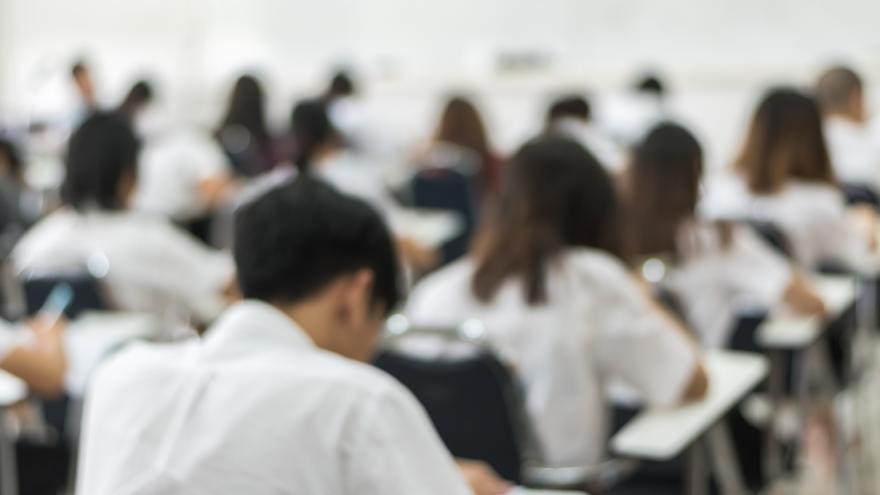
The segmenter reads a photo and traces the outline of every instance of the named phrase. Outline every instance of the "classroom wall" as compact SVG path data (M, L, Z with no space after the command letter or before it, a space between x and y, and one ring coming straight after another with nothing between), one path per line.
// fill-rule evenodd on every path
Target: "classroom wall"
M480 97L498 145L506 150L531 133L547 99L559 90L584 87L605 94L623 87L643 67L656 67L666 75L675 90L672 102L677 113L707 139L710 163L722 163L731 152L759 88L771 82L808 82L826 61L842 59L854 62L864 73L880 76L880 28L880 2L869 0L808 1L798 0L547 0L538 1L474 0L163 0L141 1L93 0L0 0L0 123L16 123L53 109L67 99L66 72L73 58L84 56L95 66L101 97L109 104L115 102L134 78L147 74L156 82L177 118L206 123L214 122L233 77L242 70L254 70L264 78L271 92L270 113L277 126L283 125L293 99L315 93L333 66L343 64L355 67L368 88L368 104L382 113L383 125L404 136L427 134L437 108L438 95L460 87Z

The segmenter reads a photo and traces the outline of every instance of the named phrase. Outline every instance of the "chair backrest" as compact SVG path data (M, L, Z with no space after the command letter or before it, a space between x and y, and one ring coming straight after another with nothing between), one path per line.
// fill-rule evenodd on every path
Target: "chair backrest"
M509 369L488 351L480 351L471 356L450 360L430 360L409 356L393 350L382 350L374 361L374 365L395 377L412 392L427 411L439 435L454 457L479 460L489 464L501 476L516 483L520 483L527 449L523 402L518 387Z
M793 258L794 253L789 240L785 233L777 226L771 222L763 221L754 220L747 222L757 234L769 245L780 254L789 259Z
M880 198L875 190L868 186L860 184L844 183L840 185L841 190L846 198L847 204L852 205L864 204L875 208L876 209L880 209Z
M65 311L65 316L69 319L74 319L82 312L92 310L108 310L113 308L109 298L100 281L87 274L78 274L76 275L52 276L44 276L29 278L23 281L26 312L28 316L35 316L45 303L49 295L55 287L61 284L68 284L73 289L73 298L71 303Z
M444 264L455 260L467 252L477 216L475 178L453 168L440 167L422 169L413 177L411 187L414 206L419 208L452 210L460 214L464 221L464 228L459 236L449 241L442 247Z

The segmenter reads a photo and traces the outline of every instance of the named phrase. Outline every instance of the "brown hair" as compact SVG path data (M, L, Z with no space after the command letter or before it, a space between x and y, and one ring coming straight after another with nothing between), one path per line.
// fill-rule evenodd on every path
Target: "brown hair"
M525 297L531 305L547 300L545 272L549 264L567 247L581 246L612 250L615 245L613 232L616 201L612 183L604 169L588 151L576 142L562 137L544 136L529 142L519 149L509 164L508 173L500 197L500 204L482 242L476 249L477 268L472 281L472 289L477 298L484 302L490 301L508 277L520 277L524 284Z
M787 181L794 179L833 184L835 180L824 136L818 107L813 98L791 88L777 88L768 92L762 100L753 116L744 146L734 164L734 169L743 175L750 190L757 194L772 194L781 190Z
M852 99L854 95L863 92L863 83L858 74L848 67L836 66L825 71L820 77L816 85L816 98L824 113L832 113L837 112L847 114L851 111Z
M445 106L435 136L435 140L455 144L472 150L485 160L491 155L485 128L480 114L472 102L462 96L455 96L450 99Z

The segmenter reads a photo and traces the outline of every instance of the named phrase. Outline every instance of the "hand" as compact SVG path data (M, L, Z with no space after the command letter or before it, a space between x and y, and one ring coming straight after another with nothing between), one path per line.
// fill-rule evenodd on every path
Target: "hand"
M506 493L511 490L512 486L510 483L500 478L489 465L480 461L458 459L457 462L460 470L463 476L476 495L501 495Z
M434 267L439 263L440 257L439 253L435 250L424 246L413 240L408 238L402 238L398 240L398 246L403 257L407 261L418 271L426 271Z
M29 320L25 322L26 327L30 329L33 333L35 338L33 342L37 349L50 351L63 345L63 337L68 325L67 320L63 317L52 319L36 316L38 317Z

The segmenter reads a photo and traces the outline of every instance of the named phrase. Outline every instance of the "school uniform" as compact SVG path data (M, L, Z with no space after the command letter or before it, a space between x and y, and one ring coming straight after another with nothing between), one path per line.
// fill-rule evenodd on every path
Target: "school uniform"
M567 117L559 119L551 124L551 131L578 141L593 154L598 161L611 173L619 173L625 165L625 154L613 140L594 124L580 119Z
M780 192L767 195L752 194L742 176L731 172L723 172L709 182L706 195L700 203L700 212L703 217L712 220L726 219L739 220L754 220L772 223L786 235L796 261L805 268L812 269L818 266L821 262L830 261L843 264L847 268L860 271L870 271L875 264L875 259L870 249L870 241L848 215L845 198L839 189L829 184L796 180L790 180Z
M517 278L509 278L490 302L482 303L472 294L471 283L476 267L472 259L461 260L428 277L415 288L405 311L414 325L456 326L473 317L483 323L487 342L512 363L524 385L526 406L546 463L556 467L590 465L602 459L610 422L603 397L604 386L610 379L620 379L637 390L650 404L667 405L676 403L684 394L698 363L698 357L693 344L657 312L653 304L620 262L609 255L592 249L571 248L547 265L546 279L547 301L532 306L526 302L522 281Z
M83 213L68 209L62 209L45 218L24 235L13 251L11 258L17 273L27 276L81 273L87 270L99 276L106 272L105 280L114 302L120 309L149 312L157 315L191 317L201 322L211 322L223 309L222 291L233 278L234 267L228 254L208 249L163 219L132 211L91 211Z
M880 144L872 136L869 128L847 119L835 116L826 118L823 125L831 159L837 177L842 183L859 185L868 187L875 192L880 191Z
M317 348L308 335L283 313L262 302L244 301L231 308L201 340L175 344L134 344L109 360L92 381L85 406L84 433L79 464L77 493L96 495L162 494L167 495L214 494L345 494L372 495L413 494L462 495L470 492L416 400L401 385L377 369Z
M692 221L683 225L678 235L679 257L669 269L662 284L674 294L681 305L687 322L700 338L702 345L707 348L722 348L728 346L738 314L765 311L778 305L793 277L793 271L788 261L775 252L746 225L729 225L726 233L721 226L712 222Z

